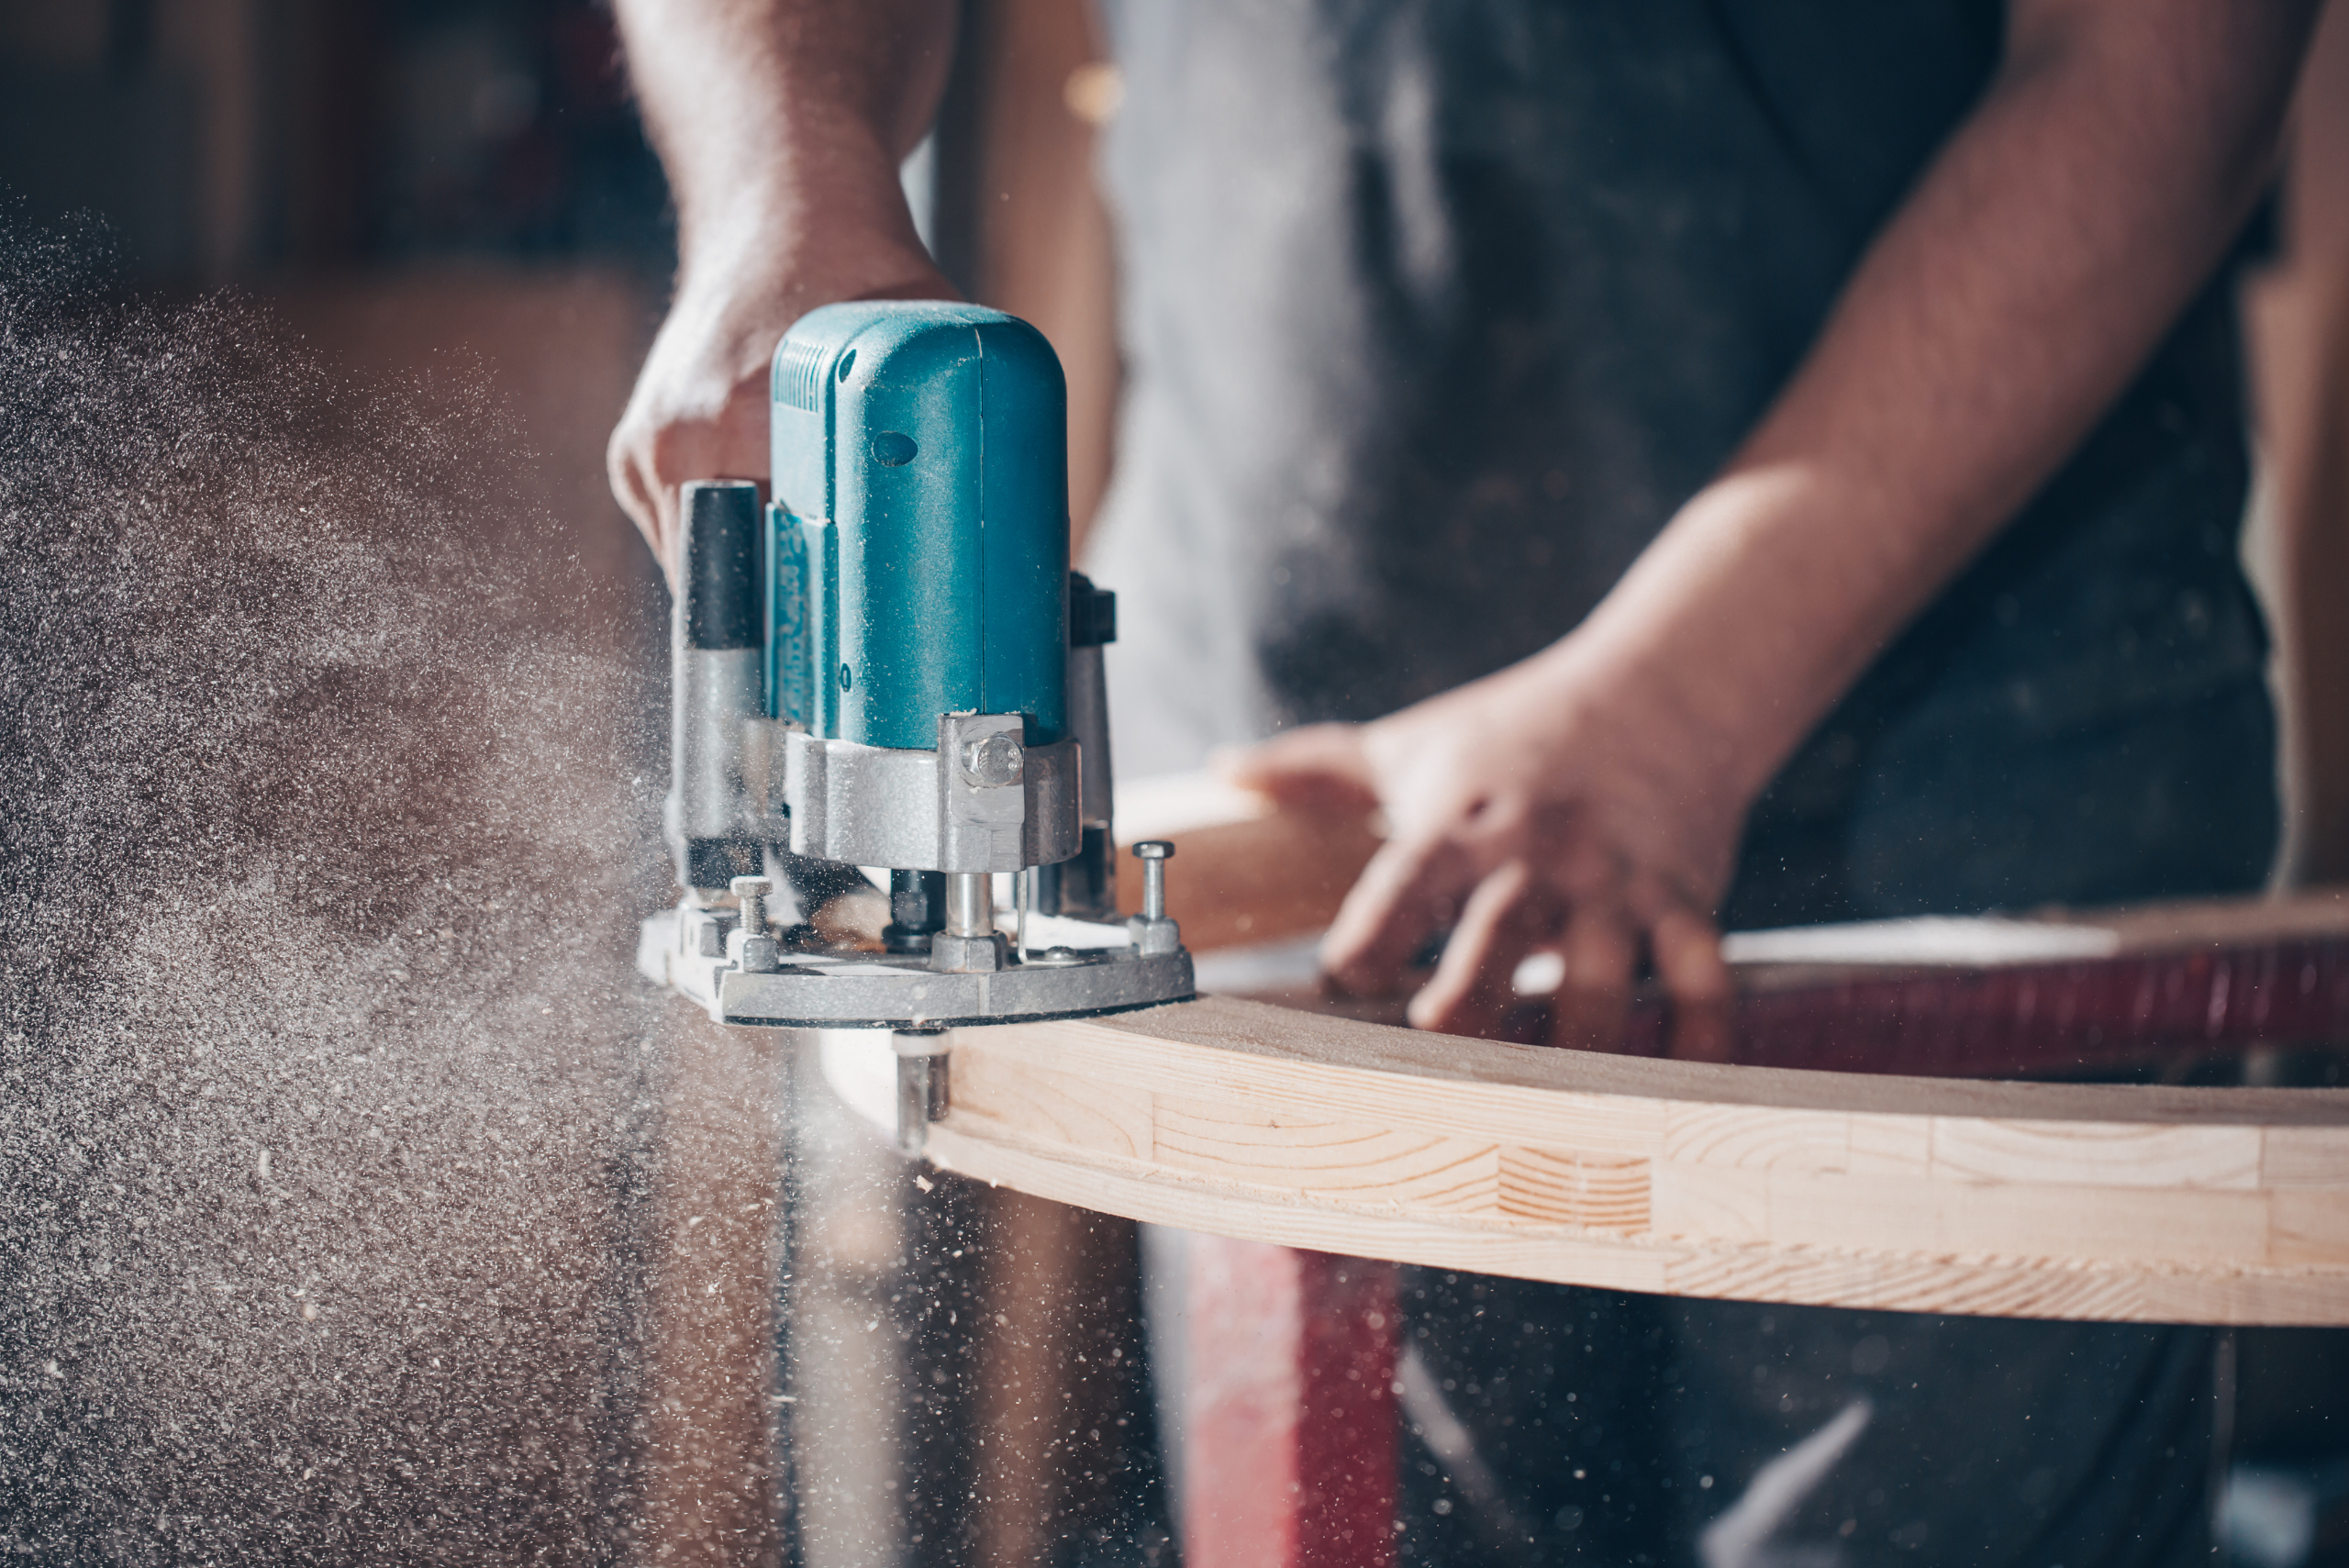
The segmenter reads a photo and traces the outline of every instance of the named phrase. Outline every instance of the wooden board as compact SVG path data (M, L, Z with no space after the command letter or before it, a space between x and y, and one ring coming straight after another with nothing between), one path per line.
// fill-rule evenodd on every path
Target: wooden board
M1972 1082L1796 1071L1608 1056L1447 1037L1212 997L1109 1018L962 1030L954 1037L950 1114L930 1130L930 1155L943 1166L1062 1202L1195 1230L1334 1253L1682 1296L2005 1316L2223 1323L2349 1324L2349 1091L2179 1088Z

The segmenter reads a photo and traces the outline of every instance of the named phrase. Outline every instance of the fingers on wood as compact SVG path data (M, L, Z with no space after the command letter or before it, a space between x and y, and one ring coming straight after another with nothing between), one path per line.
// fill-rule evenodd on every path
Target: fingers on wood
M1687 1060L1727 1061L1731 1048L1732 984L1713 921L1683 906L1663 909L1648 927L1651 955L1671 1003L1671 1053Z
M1219 754L1215 761L1216 770L1231 782L1264 793L1285 805L1305 807L1319 806L1361 813L1375 810L1380 801L1358 726L1333 723L1301 727L1253 747Z
M1344 901L1321 949L1323 967L1341 988L1361 995L1388 994L1402 983L1414 959L1445 926L1478 881L1477 870L1464 847L1446 837L1392 840L1374 857Z
M1489 1037L1502 1033L1519 999L1513 983L1518 967L1529 954L1555 940L1563 910L1559 902L1522 862L1510 862L1486 877L1470 895L1432 978L1413 999L1408 1014L1415 1028Z
M1468 893L1435 973L1408 1007L1415 1027L1488 1038L1509 1038L1520 1003L1514 979L1528 956L1547 952L1560 959L1561 981L1551 997L1553 1043L1584 1049L1616 1049L1624 1030L1642 951L1650 957L1672 1003L1675 1052L1693 1060L1724 1060L1731 1042L1731 982L1711 919L1684 904L1654 898L1636 907L1608 881L1585 879L1571 893L1525 860L1515 858L1483 876ZM1406 906L1428 889L1448 890L1450 878L1430 868L1438 856L1428 851L1418 862L1419 881L1404 880L1386 889L1386 909L1399 934L1382 956L1408 953L1421 934L1442 928L1441 898L1433 914ZM1340 974L1360 984L1365 976Z
M1592 899L1579 904L1569 913L1558 951L1563 962L1562 981L1553 998L1552 1043L1576 1049L1612 1050L1620 1044L1627 1019L1638 952L1638 931L1626 908L1615 901Z

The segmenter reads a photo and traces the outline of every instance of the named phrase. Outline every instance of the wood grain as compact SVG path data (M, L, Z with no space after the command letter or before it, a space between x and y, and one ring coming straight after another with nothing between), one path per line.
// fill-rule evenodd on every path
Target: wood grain
M2349 1324L2349 1091L2185 1088L1980 1082L1821 1073L1597 1055L1442 1036L1212 997L1109 1018L957 1031L951 1113L930 1131L930 1156L944 1166L1064 1203L1247 1240L1525 1277L1689 1296L2009 1316L2227 1323Z

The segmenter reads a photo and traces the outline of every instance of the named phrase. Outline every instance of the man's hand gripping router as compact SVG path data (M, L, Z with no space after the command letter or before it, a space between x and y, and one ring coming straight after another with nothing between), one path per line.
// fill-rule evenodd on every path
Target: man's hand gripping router
M621 0L618 9L632 81L678 203L680 272L675 296L607 451L614 494L674 579L679 485L693 480L768 477L768 366L776 343L793 321L817 306L848 300L957 297L915 234L897 172L933 117L953 47L953 6L936 0L768 0L720 5L703 0Z

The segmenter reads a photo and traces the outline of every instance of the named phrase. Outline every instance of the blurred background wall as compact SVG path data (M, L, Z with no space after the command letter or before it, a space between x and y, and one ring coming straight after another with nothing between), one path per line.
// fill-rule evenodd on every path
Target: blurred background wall
M184 295L222 287L260 297L338 369L361 379L484 375L518 417L527 450L496 454L552 507L563 532L543 543L604 578L650 595L655 584L605 485L600 454L662 305L674 249L662 176L628 100L608 10L583 0L8 0L0 5L0 193L34 224L100 220L114 281L140 294Z
M610 16L581 0L17 0L0 10L0 177L29 199L38 217L91 206L117 226L128 270L142 278L205 284L435 260L596 261L659 276L669 255L662 180L622 91Z

